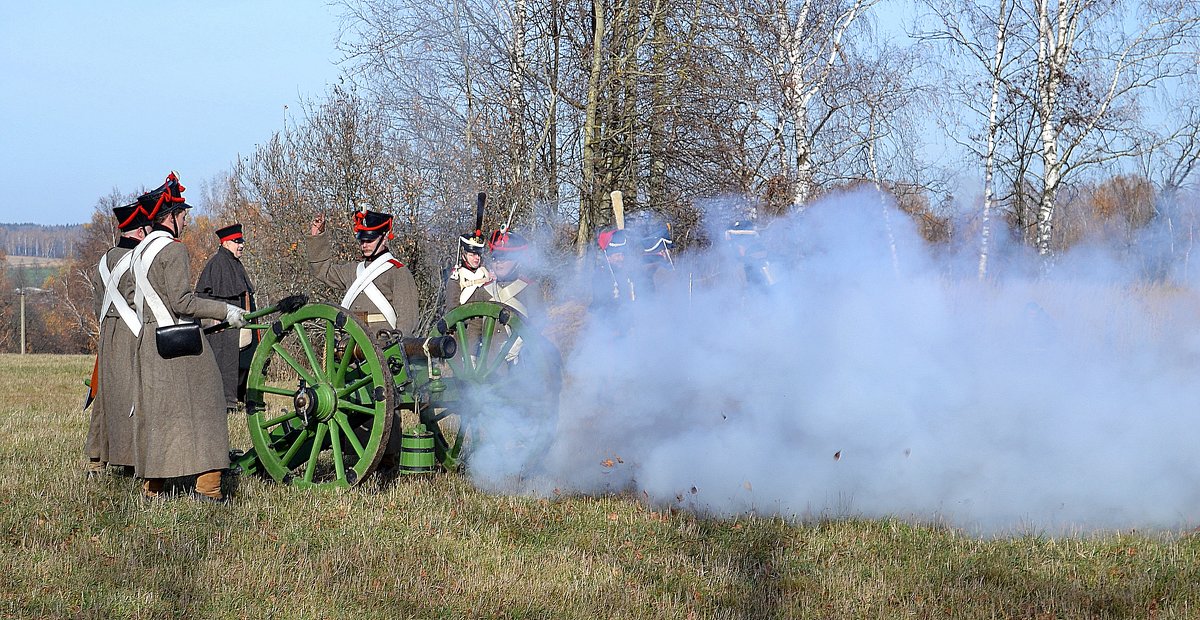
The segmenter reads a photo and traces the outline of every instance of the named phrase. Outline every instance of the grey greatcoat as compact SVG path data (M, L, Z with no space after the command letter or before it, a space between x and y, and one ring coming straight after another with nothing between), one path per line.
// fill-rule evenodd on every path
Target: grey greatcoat
M135 474L144 478L164 478L185 476L227 468L229 464L228 424L220 374L211 350L206 341L200 355L164 359L158 353L154 336L158 324L148 305L142 303L143 328L137 352L137 363L140 379L135 416ZM176 241L168 244L150 264L147 281L159 295L172 318L209 318L221 320L226 319L226 303L196 297L190 283L190 259L185 245Z
M115 307L110 305L106 311L102 306L105 294L105 289L98 266L92 269L95 309L101 325L97 348L97 375L96 398L92 405L92 423L88 433L87 450L88 456L114 465L129 466L134 464L132 411L137 389L137 375L135 364L137 338L119 315ZM138 244L136 239L121 237L117 246L107 251L104 257L108 270L112 270L118 261ZM118 282L118 291L128 306L132 308L134 292L134 279L131 272L126 272Z
M418 321L418 294L412 273L400 261L395 261L394 268L387 269L375 279L374 283L392 306L396 316L396 329L402 330L405 336L414 336ZM357 278L357 263L338 263L333 260L328 233L308 237L306 248L310 271L317 279L338 291L347 291ZM380 311L366 294L362 293L352 300L348 309L361 315L366 314L372 333L392 327L379 315Z
M391 305L396 317L395 328L403 331L405 336L414 336L418 322L418 296L415 281L409 269L396 259L392 267L381 273L373 282ZM328 233L308 237L306 248L310 271L317 279L338 291L347 291L356 280L358 263L337 263L333 261ZM385 329L391 329L391 325L381 316L380 311L365 293L359 293L348 306L349 310L364 317L372 334ZM399 452L401 435L400 419L397 415L392 421L388 444L384 450L385 454L393 455Z

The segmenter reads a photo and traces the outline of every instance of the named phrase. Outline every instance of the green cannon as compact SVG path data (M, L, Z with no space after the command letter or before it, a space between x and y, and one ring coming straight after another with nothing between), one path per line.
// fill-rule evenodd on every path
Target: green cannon
M557 401L561 375L557 350L515 310L502 304L489 302L464 304L439 319L426 336L414 337L387 330L372 334L363 321L345 308L325 303L302 303L294 299L249 315L252 321L278 312L271 323L253 323L247 327L261 331L261 340L251 362L246 389L246 418L253 449L233 459L232 467L246 473L264 473L274 480L299 487L354 487L379 468L395 426L413 432L422 453L431 442L433 461L421 469L459 470L467 460L473 443L482 439L523 443L527 454L543 453L557 417ZM488 436L487 418L495 411L529 417L528 430L504 437Z

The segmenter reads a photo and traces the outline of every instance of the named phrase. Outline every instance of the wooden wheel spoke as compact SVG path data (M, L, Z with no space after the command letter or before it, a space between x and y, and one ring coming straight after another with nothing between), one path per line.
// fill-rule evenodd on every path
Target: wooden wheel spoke
M301 429L293 442L283 454L280 460L284 465L291 463L294 458L303 444L310 436L310 432L306 429Z
M332 448L336 477L339 480L346 481L346 472L340 435L340 430L337 423L327 424L329 430L330 438L330 443Z
M256 389L264 393L272 394L291 397L296 395L297 390L294 386L289 388L267 385L257 386Z
M326 424L322 423L317 426L316 435L313 442L307 462L303 478L307 482L312 483L319 455L322 452L324 440L328 432L328 428Z
M292 419L298 417L298 412L294 410L290 410L274 418L264 420L260 423L260 427L264 429L268 429Z
M339 412L334 414L333 418L336 424L344 434L345 438L355 452L358 458L362 459L365 453L364 447L350 426L349 421L344 413Z
M353 342L348 346L348 350L343 351L337 367L331 375L331 379L335 385L344 382L346 374L348 370L353 357Z
M496 355L492 357L487 368L492 369L499 367L504 362L506 357L515 345L520 336L514 333L508 335L499 348Z
M453 415L457 415L457 412L449 409L445 409L439 414L433 414L422 420L423 422L427 424L431 422L435 424Z
M309 385L315 385L317 382L316 378L309 369L306 368L298 361L284 348L278 342L272 346L272 350Z
M458 347L460 354L455 357L459 358L459 366L454 365L454 360L451 360L451 365L457 374L473 371L471 360L472 351L476 343L472 342L467 334L465 321L461 321L454 325L455 335L458 342Z
M310 367L314 373L320 374L325 366L317 359L317 357L311 341L301 323L295 323L292 328L299 342Z
M351 402L343 400L339 400L337 409L341 411L350 411L370 415L375 415L376 411L375 409Z
M481 363L488 357L495 331L496 319L490 316L483 318L483 325L482 338L478 358Z
M338 390L337 395L339 399L343 399L362 388L372 383L374 379L369 373L341 389Z

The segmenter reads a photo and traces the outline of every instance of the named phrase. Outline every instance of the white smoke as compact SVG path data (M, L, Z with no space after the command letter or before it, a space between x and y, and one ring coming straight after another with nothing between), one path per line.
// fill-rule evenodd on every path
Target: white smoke
M738 266L713 254L682 254L674 291L640 299L616 324L593 314L569 354L554 444L535 470L496 469L506 456L471 461L474 478L486 489L540 493L634 492L650 502L721 516L749 513L797 519L861 516L945 523L971 531L1055 533L1098 530L1183 528L1200 523L1200 318L1192 291L1145 285L1102 251L1067 256L1046 273L1009 267L1001 282L979 283L971 270L938 263L909 220L869 191L828 198L768 232L777 285L761 291L730 275ZM717 271L717 280L694 277Z

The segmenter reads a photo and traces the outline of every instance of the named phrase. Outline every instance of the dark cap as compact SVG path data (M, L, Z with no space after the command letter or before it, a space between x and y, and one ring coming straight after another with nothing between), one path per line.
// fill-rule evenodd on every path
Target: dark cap
M375 240L386 233L389 240L395 237L392 232L393 215L370 211L354 213L354 228L356 239L361 242Z
M230 241L234 241L240 243L244 242L242 227L241 223L236 223L216 230L215 233L221 242Z
M652 230L643 238L641 242L643 252L649 254L671 249L673 242L669 228L665 226Z
M146 216L145 212L137 202L132 204L113 208L113 213L116 220L118 229L125 232L153 224Z

